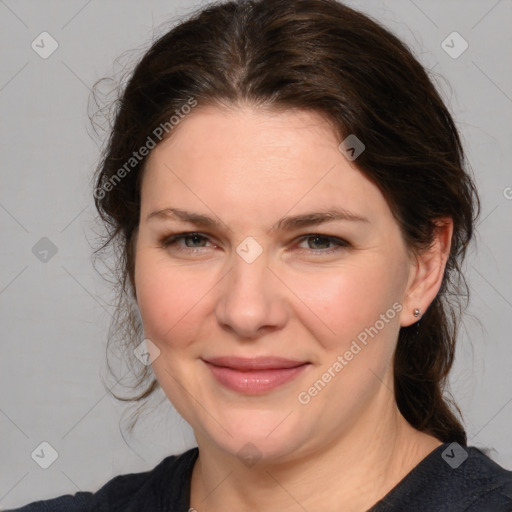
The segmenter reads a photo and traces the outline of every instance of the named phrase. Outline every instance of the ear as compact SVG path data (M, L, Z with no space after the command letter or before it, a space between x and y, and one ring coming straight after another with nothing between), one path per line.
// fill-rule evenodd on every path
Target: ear
M430 248L420 255L415 256L415 262L411 263L409 279L403 302L403 308L400 323L402 327L412 325L422 317L414 317L413 312L417 307L423 315L438 293L441 286L446 265L450 252L453 229L453 220L448 217L437 219L433 242Z

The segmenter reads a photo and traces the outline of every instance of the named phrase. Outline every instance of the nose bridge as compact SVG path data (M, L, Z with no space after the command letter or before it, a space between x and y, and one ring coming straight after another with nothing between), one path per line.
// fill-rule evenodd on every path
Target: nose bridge
M280 324L284 319L284 311L276 287L272 282L274 277L269 269L269 252L253 239L251 240L245 239L236 249L231 270L226 277L221 299L218 304L216 314L219 322L230 327L240 335L249 337L255 335L261 327Z
M267 267L269 263L268 260L268 251L261 251L257 256L251 247L247 253L240 254L240 248L244 247L241 243L237 249L237 254L233 255L233 264L232 269L225 294L230 300L245 301L245 309L261 309L263 304L267 302L269 293L268 284L269 271Z

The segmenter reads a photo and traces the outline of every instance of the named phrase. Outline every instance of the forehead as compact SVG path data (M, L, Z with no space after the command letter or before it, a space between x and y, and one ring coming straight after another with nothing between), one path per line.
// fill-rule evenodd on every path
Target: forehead
M263 111L252 106L227 110L213 107L198 108L183 118L174 129L170 137L159 144L147 159L142 189L143 204L150 202L153 207L176 202L206 206L200 202L217 206L214 211L230 207L240 212L247 209L264 214L270 210L281 212L294 208L296 212L321 205L343 207L369 217L387 214L385 201L378 188L359 171L353 162L349 162L338 149L339 139L333 128L319 113L294 110L281 112Z
M306 164L310 162L318 162L318 157L312 149L321 147L325 150L337 148L337 137L325 119L315 112L300 110L273 111L246 105L234 108L197 107L189 114L184 117L173 130L170 137L157 146L150 158L151 160L163 158L167 155L172 154L191 163L211 158L224 162L230 160L235 166L237 161L257 160L255 162L267 162L259 170L263 172L270 166L272 161L298 159L304 160Z

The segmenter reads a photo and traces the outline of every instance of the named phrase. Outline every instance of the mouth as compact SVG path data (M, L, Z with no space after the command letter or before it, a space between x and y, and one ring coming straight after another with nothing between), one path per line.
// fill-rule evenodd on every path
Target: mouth
M306 370L311 363L304 361L299 361L276 357L265 357L248 359L235 357L219 357L207 359L203 361L220 384L231 390L245 394L252 395L263 394L289 382Z

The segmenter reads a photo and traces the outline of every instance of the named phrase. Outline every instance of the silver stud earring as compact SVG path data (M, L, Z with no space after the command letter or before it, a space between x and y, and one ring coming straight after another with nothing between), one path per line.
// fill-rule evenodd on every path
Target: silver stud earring
M415 308L413 312L413 314L415 317L419 317L421 316L421 312L420 309L416 308Z

